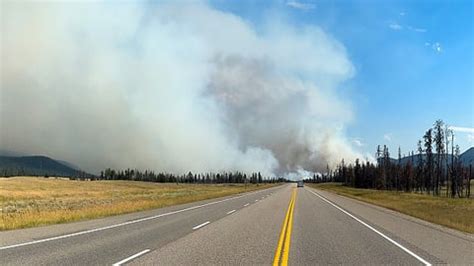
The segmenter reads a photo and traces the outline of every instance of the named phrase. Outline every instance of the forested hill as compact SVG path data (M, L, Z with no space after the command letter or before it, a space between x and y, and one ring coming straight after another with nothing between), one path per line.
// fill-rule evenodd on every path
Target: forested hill
M68 163L62 163L62 161L57 161L48 157L44 156L23 156L19 157L9 156L0 156L0 176L28 175L29 176L59 176L78 177L91 176L91 175L83 172L74 167Z

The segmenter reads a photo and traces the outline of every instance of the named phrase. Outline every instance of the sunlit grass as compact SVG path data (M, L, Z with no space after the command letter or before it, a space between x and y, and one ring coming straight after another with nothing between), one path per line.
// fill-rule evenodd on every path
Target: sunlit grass
M437 224L443 225L451 228L470 233L474 233L474 199L458 198L434 197L434 196L416 193L409 193L389 191L384 191L368 189L360 189L349 187L336 183L326 183L322 184L309 184L319 189L331 191L335 193L387 208Z
M163 207L230 195L269 187L270 185L218 184L166 184L132 181L74 181L63 179L27 177L15 177L13 178L0 178L0 230L5 230L90 219Z

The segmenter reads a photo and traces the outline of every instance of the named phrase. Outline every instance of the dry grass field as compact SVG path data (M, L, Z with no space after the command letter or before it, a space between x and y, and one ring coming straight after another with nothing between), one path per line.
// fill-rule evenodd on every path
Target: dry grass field
M319 189L326 190L362 201L387 208L437 224L443 225L451 228L470 233L474 233L474 199L437 197L415 193L408 193L389 191L383 191L367 189L360 189L343 186L337 183L325 183L323 184L311 184L309 185Z
M200 184L167 184L132 181L73 181L65 179L26 177L14 177L12 178L0 178L0 230L5 230L90 219L168 206L230 195L270 187L267 185L219 184L204 185Z

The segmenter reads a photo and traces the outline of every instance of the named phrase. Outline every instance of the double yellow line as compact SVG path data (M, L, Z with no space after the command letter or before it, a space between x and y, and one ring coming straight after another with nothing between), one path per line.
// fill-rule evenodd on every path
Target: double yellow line
M293 189L289 205L283 225L280 235L277 248L274 259L273 264L275 266L281 265L285 266L288 265L288 262L290 246L292 227L293 219L294 205L295 205L297 189L293 187Z

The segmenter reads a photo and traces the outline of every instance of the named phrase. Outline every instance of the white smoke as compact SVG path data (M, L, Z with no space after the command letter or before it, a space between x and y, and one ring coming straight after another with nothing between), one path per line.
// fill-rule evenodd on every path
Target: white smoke
M187 4L167 3L152 5L141 3L80 3L10 2L1 2L1 41L0 148L30 153L43 154L70 161L89 171L96 172L106 167L134 167L176 172L233 170L261 171L264 175L300 171L321 171L345 158L349 160L358 156L344 136L344 126L352 120L351 103L338 97L338 86L353 75L353 68L342 45L316 26L296 27L277 18L269 18L257 28L236 15L217 10L204 3Z

